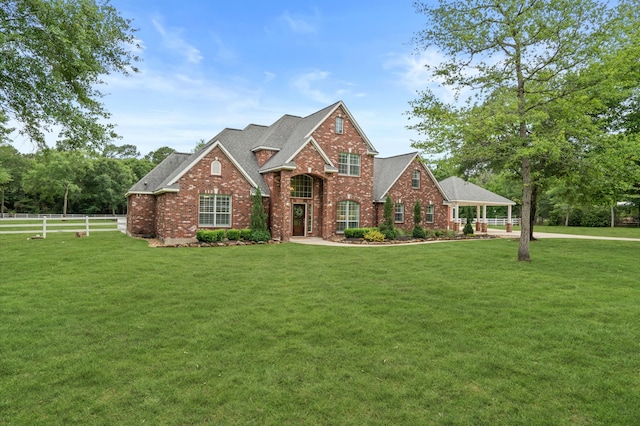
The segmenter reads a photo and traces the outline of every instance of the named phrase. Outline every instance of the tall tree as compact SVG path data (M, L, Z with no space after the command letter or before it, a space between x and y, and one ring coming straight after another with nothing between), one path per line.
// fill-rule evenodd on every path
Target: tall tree
M70 195L79 192L81 189L79 182L88 164L87 160L83 153L79 152L62 152L49 149L39 154L36 160L35 166L24 178L24 183L26 191L32 194L37 195L44 201L52 205L58 200L62 199L62 214L66 217Z
M429 68L442 85L452 88L457 96L472 93L465 103L444 103L428 89L412 104L411 115L422 121L412 127L424 133L428 139L413 145L430 153L455 153L477 165L496 164L511 169L522 178L522 228L517 258L522 261L530 261L529 244L531 237L531 211L537 189L537 174L544 174L551 163L557 164L574 140L570 137L580 127L571 127L566 123L585 122L579 113L591 101L587 90L611 78L611 73L585 74L585 72L628 41L625 31L630 28L622 17L638 0L620 1L618 9L609 8L606 3L592 0L511 0L497 2L486 0L439 0L437 7L416 1L417 11L427 16L427 28L415 35L414 41L419 49L436 47L445 58L442 62ZM571 120L556 120L549 112L555 109ZM623 62L625 66L634 59L630 56Z
M72 142L76 147L99 146L115 136L113 125L104 123L110 116L99 99L104 95L97 87L104 75L112 73L128 74L137 70L132 65L137 59L132 48L136 43L130 20L126 19L106 0L70 0L60 1L38 0L4 0L0 9L0 111L20 124L20 132L30 138L41 148L46 146L45 133L59 127L61 138Z

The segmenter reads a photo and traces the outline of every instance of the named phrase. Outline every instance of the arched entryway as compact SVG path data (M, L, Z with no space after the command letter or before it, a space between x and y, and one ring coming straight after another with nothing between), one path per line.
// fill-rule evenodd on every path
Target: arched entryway
M324 183L323 179L306 174L292 176L290 182L291 228L291 235L300 237L307 236L321 236L322 224L323 200L323 187Z

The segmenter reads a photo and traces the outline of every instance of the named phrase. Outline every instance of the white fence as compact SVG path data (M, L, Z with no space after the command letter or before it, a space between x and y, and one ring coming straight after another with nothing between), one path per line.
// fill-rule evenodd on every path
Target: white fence
M64 217L61 215L44 215L36 218L32 214L30 218L22 217L0 218L0 234L36 234L46 239L47 233L63 233L67 232L82 233L87 236L92 232L109 232L118 231L126 233L126 217L102 216L92 216L68 215Z
M497 217L493 218L487 218L486 220L488 225L491 226L506 226L508 219L505 217ZM520 224L520 218L512 217L511 222L514 226L519 226ZM466 224L466 218L460 218L462 224ZM475 224L477 220L478 219L474 219L472 223Z

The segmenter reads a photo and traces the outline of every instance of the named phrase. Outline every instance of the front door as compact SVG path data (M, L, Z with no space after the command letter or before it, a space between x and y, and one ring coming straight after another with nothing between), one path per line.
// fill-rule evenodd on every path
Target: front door
M293 216L293 236L305 236L305 232L306 204L293 204L292 214Z

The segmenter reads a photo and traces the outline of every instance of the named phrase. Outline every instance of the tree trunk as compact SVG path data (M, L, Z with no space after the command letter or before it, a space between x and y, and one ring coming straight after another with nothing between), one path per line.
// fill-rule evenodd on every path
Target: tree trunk
M5 204L5 191L3 187L2 192L2 196L0 204L0 218L4 218Z
M63 203L63 217L66 217L67 213L67 207L68 199L69 187L67 186L65 186L64 200Z
M611 228L614 228L615 226L615 205L612 205L611 208Z
M528 158L522 158L522 165L523 192L522 203L522 217L521 219L522 225L519 244L518 255L518 261L530 261L529 245L530 241L530 235L531 221L530 223L531 208L532 188L530 170L530 162Z
M569 207L568 206L567 211L565 217L565 226L568 226L569 224L570 212L571 208Z
M539 186L538 184L532 184L531 204L530 225L530 241L535 241L533 234L536 217L537 211L537 198L538 194Z

